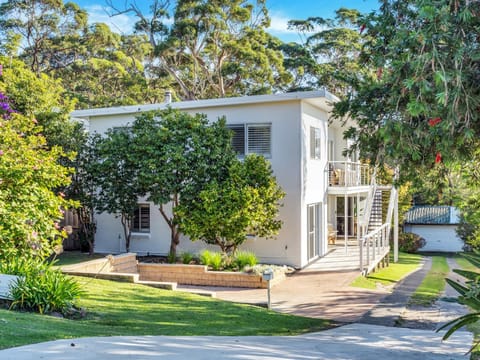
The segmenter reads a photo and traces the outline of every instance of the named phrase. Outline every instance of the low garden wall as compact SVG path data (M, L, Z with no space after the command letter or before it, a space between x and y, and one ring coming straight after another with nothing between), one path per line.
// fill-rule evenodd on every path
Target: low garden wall
M255 288L266 288L268 284L263 280L261 275L236 272L218 271L209 271L207 266L199 265L165 264L138 263L138 271L141 280L168 282L175 282L179 284L190 285L215 286ZM276 275L271 284L273 285L284 279L285 275Z
M186 285L217 286L232 287L259 288L266 288L268 283L262 279L261 275L237 272L215 271L209 271L207 266L198 265L138 263L135 253L128 253L115 256L110 255L102 259L98 259L73 265L63 266L61 270L72 275L87 276L94 276L100 278L115 279L134 282L140 281L159 282L168 282ZM285 278L285 273L275 273L275 277L271 282L272 286Z

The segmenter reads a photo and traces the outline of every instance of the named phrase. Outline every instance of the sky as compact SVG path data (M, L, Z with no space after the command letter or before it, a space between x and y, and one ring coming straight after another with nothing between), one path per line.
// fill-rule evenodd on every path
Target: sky
M298 35L293 31L287 30L287 21L293 19L304 19L311 16L317 16L329 18L334 16L334 11L341 7L354 8L364 12L369 12L378 8L379 5L377 0L267 0L267 5L271 19L271 25L269 32L286 42L299 40ZM122 15L112 18L108 16L106 4L104 0L72 0L89 12L91 22L104 22L110 24L112 30L120 32L130 32L135 20L127 15ZM147 7L149 2L148 0L136 0L138 5ZM126 1L124 0L113 0L114 4L122 7ZM0 0L0 3L6 0Z

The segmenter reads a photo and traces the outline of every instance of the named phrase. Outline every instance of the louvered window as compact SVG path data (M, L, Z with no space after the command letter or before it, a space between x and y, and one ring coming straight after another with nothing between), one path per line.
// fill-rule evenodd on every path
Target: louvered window
M321 157L321 132L319 128L314 127L310 127L310 158L313 159L320 159Z
M135 211L134 215L132 232L139 232L146 233L150 232L150 208L149 204L139 204L137 209Z
M242 125L228 125L228 128L233 132L232 137L232 146L234 150L235 150L237 154L242 156L245 155L245 125L241 124Z
M233 131L232 141L232 145L235 151L241 156L252 153L258 154L267 157L271 156L271 124L243 124L241 125L228 125L228 128Z

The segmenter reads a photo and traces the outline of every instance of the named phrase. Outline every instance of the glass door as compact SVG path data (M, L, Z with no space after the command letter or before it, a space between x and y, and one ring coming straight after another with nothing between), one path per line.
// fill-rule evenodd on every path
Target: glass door
M308 229L307 234L307 246L308 260L311 260L316 257L320 255L321 245L320 247L321 232L320 234L321 212L321 203L314 204L308 205L307 212L307 225Z

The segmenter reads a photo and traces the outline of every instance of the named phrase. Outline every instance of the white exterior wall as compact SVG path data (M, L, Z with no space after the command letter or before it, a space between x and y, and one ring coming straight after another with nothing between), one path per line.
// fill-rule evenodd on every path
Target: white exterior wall
M456 233L456 225L405 225L404 231L417 234L426 240L426 245L419 250L423 252L459 252L463 251L463 242Z
M191 113L204 113L212 121L222 116L226 116L227 123L271 123L271 158L269 159L278 182L286 193L280 213L280 218L283 222L283 226L277 238L272 240L258 239L248 239L241 248L254 251L262 262L285 264L300 267L306 265L306 247L304 253L301 238L306 230L300 217L304 218L304 201L301 201L302 194L301 177L302 173L301 140L303 136L301 126L301 104L299 100L291 101L271 103L249 104L182 110ZM139 253L162 254L168 254L170 243L170 231L156 207L152 205L150 213L151 219L151 230L149 235L132 236L131 245L131 251ZM97 215L96 252L116 253L125 251L122 226L119 219L107 214ZM128 115L98 116L90 119L90 131L101 133L112 127L123 126L133 123L136 114ZM194 243L182 237L178 251L198 251L206 246L203 242ZM309 198L319 198L320 194L307 193ZM326 133L326 113L322 122ZM317 183L316 179L308 177L310 183ZM308 121L314 121L310 115Z
M320 229L320 239L319 256L324 255L327 248L327 181L328 143L328 116L326 112L321 110L306 103L303 103L302 110L302 161L303 165L302 172L301 223L302 267L314 259L308 259L307 246L308 239L307 206L311 204L321 203L321 215L319 227ZM320 129L321 135L321 154L320 159L311 159L310 150L310 130L311 126Z

